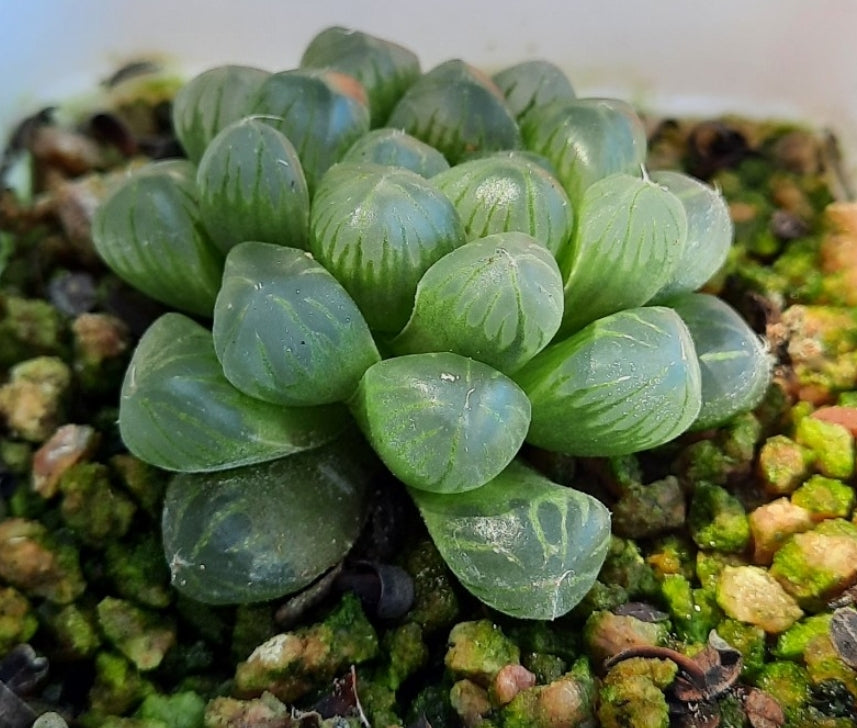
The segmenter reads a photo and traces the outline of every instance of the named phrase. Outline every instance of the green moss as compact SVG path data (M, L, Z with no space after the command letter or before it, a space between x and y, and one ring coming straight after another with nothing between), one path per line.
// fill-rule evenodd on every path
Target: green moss
M629 601L629 596L625 588L617 584L606 584L598 579L584 597L575 607L570 614L574 618L583 620L594 611L611 610Z
M176 639L175 626L168 620L156 614L136 607L126 601L110 597L106 597L99 602L96 611L100 628L108 641L141 671L150 670L160 665L166 653L173 645Z
M64 520L80 539L89 545L102 545L110 540L122 537L128 531L136 508L132 501L111 485L108 468L101 463L79 463L68 469L61 478L59 488L62 494L61 511Z
M81 659L92 656L101 644L101 640L95 625L95 619L92 613L75 603L60 607L46 603L39 608L40 617L52 635L55 648L65 659Z
M119 595L149 607L160 609L167 607L171 602L174 595L169 585L170 577L159 535L154 529L144 532L132 541L126 539L109 543L102 553L107 574L111 580L114 588Z
M451 684L439 683L432 683L421 688L412 701L406 718L405 725L416 724L420 719L424 719L432 726L454 726L458 724L458 718L451 706L449 696Z
M203 728L205 708L205 700L194 692L178 692L168 696L153 694L146 697L135 713L135 717L150 721L159 721L167 728Z
M443 662L456 678L467 678L486 686L501 668L509 664L518 664L520 660L520 651L517 645L506 637L497 625L488 620L459 622L454 626L449 636L449 647Z
M683 450L679 459L679 466L683 479L689 483L696 483L702 481L717 484L724 484L735 466L735 460L725 453L714 441L705 439L695 442L689 445Z
M728 693L718 699L718 706L720 714L720 719L719 728L744 728L747 724L747 717L742 702L738 696L734 694Z
M12 587L0 587L0 656L17 644L27 642L35 633L38 627L38 621L32 610L30 603L25 596Z
M11 296L7 297L0 295L0 341L4 342L0 350L0 370L21 361L44 355L59 355L65 352L65 333L59 312L45 300L27 299Z
M613 506L613 532L631 538L641 538L655 535L681 527L684 522L686 510L684 494L676 476L667 477L645 485L633 484L625 488L621 497Z
M819 635L826 634L829 630L832 616L829 612L804 618L795 624L779 636L775 645L771 650L773 655L780 658L795 660L800 660L809 642Z
M758 627L727 618L721 621L716 628L718 635L742 654L743 662L742 675L743 679L752 681L764 666L766 655L766 636L764 630Z
M666 660L633 658L619 663L610 670L604 680L599 695L598 717L603 728L623 728L627 726L639 726L643 728L666 728L669 724L669 712L664 690L675 678L677 671L676 663Z
M816 467L822 475L832 478L848 479L854 472L854 438L848 430L841 425L810 417L806 417L801 420L796 429L795 438L796 442L808 448L813 454Z
M693 491L688 521L688 525L693 539L700 548L726 552L741 552L747 547L750 536L749 524L745 510L740 501L723 488L707 483L698 483Z
M657 579L661 579L667 574L679 574L691 581L695 576L696 547L690 539L677 535L669 535L655 541L650 548L646 557L646 562L652 567Z
M737 566L744 565L745 561L740 557L736 555L712 551L707 551L699 550L696 555L696 574L702 588L712 591L716 590L720 577L721 573L726 566Z
M143 678L132 664L122 656L106 651L98 652L95 662L96 675L94 684L89 693L89 713L82 719L83 725L94 727L102 725L105 716L124 714L136 707L146 696L155 692L152 684Z
M32 463L32 447L29 443L6 439L0 440L0 460L10 472L16 475L23 475L28 474Z
M666 643L669 635L669 625L664 622L645 622L629 615L617 615L607 611L591 613L584 626L583 635L586 652L596 664L600 664L603 660L620 652L631 645L661 645Z
M791 495L791 502L806 509L812 513L815 520L830 518L848 518L854 505L855 497L854 489L839 480L819 475L815 475L810 478Z
M324 621L293 632L278 634L256 648L245 661L237 666L235 680L237 691L243 695L258 695L268 690L285 703L291 703L315 688L326 684L346 666L362 664L378 655L378 636L363 612L358 598L351 592L344 594L337 606Z
M679 575L666 575L661 584L661 593L670 613L675 633L682 640L692 642L705 642L710 631L722 617L722 613L717 604L714 592L707 589L693 588L688 580Z
M128 491L145 512L153 516L158 516L166 484L166 479L161 471L129 454L122 453L113 456L108 463L117 476L118 483Z
M820 523L811 531L795 534L775 553L770 572L798 602L802 608L818 612L824 607L827 595L836 593L853 582L857 572L857 526L842 519L829 519Z
M809 469L814 457L810 450L784 435L774 435L766 440L759 453L759 470L766 484L767 489L774 494L790 494L805 480L809 473Z
M810 694L809 690L810 684L805 668L792 662L778 661L768 663L762 666L755 677L754 684L759 688L770 694L780 705L788 717L794 716L805 706Z
M547 685L541 685L521 691L508 705L503 707L497 721L502 728L553 728L557 726L577 726L594 725L595 684L588 662L582 658L575 663L570 671L557 680Z
M723 452L737 463L750 463L755 455L756 447L762 436L762 424L753 412L745 412L737 415L724 425L719 434Z
M374 679L393 691L397 690L404 681L426 663L428 656L428 649L423 639L423 632L420 626L413 622L409 622L393 628L384 634L382 641L382 652L387 658L387 664L377 672Z
M553 654L538 652L526 652L522 654L521 662L523 666L535 674L537 684L546 684L554 681L560 678L568 669L568 663L563 658Z
M255 647L271 638L277 631L273 616L273 611L270 605L266 603L252 604L238 605L235 610L231 639L230 650L231 654L236 661L243 659L252 652Z
M426 633L430 633L447 628L453 624L459 612L459 603L451 581L449 572L439 553L430 540L426 539L417 543L405 556L403 566L414 579L414 603L408 615L409 619L422 626Z

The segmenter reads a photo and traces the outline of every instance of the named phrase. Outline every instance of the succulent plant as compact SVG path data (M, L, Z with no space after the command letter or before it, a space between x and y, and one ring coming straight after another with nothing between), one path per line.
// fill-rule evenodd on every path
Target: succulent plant
M93 234L98 252L119 276L172 308L145 332L128 367L120 403L120 431L129 450L154 465L174 471L163 515L164 545L176 586L194 598L215 603L266 600L301 589L346 555L357 536L374 472L384 466L405 484L441 554L463 585L490 606L518 617L552 619L572 609L594 583L610 542L610 512L597 498L549 481L525 462L523 444L585 457L622 455L662 445L689 429L713 426L758 403L770 379L766 348L736 312L714 296L694 292L718 271L733 234L724 202L716 190L677 172L646 173L644 126L631 107L615 99L578 99L563 72L546 62L521 63L491 77L456 59L420 75L415 56L394 43L333 27L312 40L298 70L273 73L234 66L213 69L190 81L174 100L175 129L190 159L152 164L135 172L97 211Z

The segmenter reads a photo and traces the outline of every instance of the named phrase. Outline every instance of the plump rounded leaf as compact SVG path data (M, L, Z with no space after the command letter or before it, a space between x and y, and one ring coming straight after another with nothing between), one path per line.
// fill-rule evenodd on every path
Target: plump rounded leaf
M696 179L680 172L666 170L653 172L650 176L652 181L667 188L679 199L685 210L688 226L687 240L682 255L670 279L652 299L658 302L663 301L680 294L692 292L704 285L724 264L733 240L733 226L726 201L719 191Z
M464 225L466 238L471 240L495 233L517 231L530 234L556 256L568 241L572 232L574 215L569 199L559 182L540 166L520 156L495 154L461 163L433 177L432 182L448 196L458 211Z
M472 241L446 255L431 267L419 282L413 314L404 330L391 344L400 353L451 351L486 363L507 374L516 370L548 344L558 329L562 315L562 281L555 259L537 240L523 233L502 233Z
M152 169L130 176L96 211L93 222L93 241L100 256L121 278L151 297L178 309L203 316L210 316L219 285L224 258L204 229L198 205L198 192L194 181L185 177L186 166L167 163L163 173Z
M661 445L684 432L698 416L701 404L700 370L690 333L676 312L665 307L644 307L620 312L595 321L571 337L547 348L516 373L515 378L532 402L532 423L526 440L545 449L583 456L610 456L627 454Z
M442 193L422 177L405 169L366 164L339 164L326 175L315 196L311 212L310 249L318 261L333 273L357 303L371 328L381 332L398 333L410 317L418 281L431 265L463 242L463 231L459 217L452 204Z
M676 310L690 330L699 360L701 375L702 408L691 428L695 430L718 426L736 414L753 408L760 402L770 384L773 360L764 342L729 305L715 296L693 293L671 299L668 305Z
M357 537L363 522L369 484L375 470L364 443L338 440L322 447L270 462L213 473L182 474L174 477L167 488L162 519L164 551L171 571L173 585L185 595L202 602L214 604L243 603L270 600L303 588L345 556Z
M360 138L352 145L341 159L342 163L370 163L388 166L403 167L427 178L449 169L449 164L439 151L399 129L381 128L372 131Z
M270 76L270 72L255 68L236 65L226 65L210 69L193 78L179 90L173 101L172 110L173 126L177 137L189 158L196 163L200 160L208 144L226 126L248 115L250 102L264 81Z
M211 237L224 252L240 242L250 240L268 242L298 248L306 248L308 235L309 199L307 186L297 153L289 140L280 132L255 117L247 117L223 129L208 146L199 164L197 176L200 198L200 209L204 223Z
M524 440L530 417L530 403L516 384L496 370L481 363L450 352L411 355L384 360L367 370L350 405L367 439L393 474L412 487L442 493L457 493L482 486L501 471L514 457Z
M554 483L518 462L514 462L482 488L462 494L443 495L410 490L436 546L449 567L467 589L490 607L516 618L550 620L563 615L579 603L593 585L606 556L610 540L610 514L603 504L591 496Z
M367 325L356 305L336 279L304 251L265 243L245 242L232 249L227 257L222 286L214 310L213 335L214 347L227 379L242 392L266 401L294 406L318 405L346 400L354 391L365 370L380 358Z
M356 30L340 27L329 27L319 33L312 39L304 52L300 63L301 67L331 68L354 77L363 85L369 98L372 126L379 126L386 120L396 102L406 90L421 75L418 57L411 51L398 44Z
M254 399L235 389L225 378L215 353L211 333L182 314L168 313L157 320L141 338L126 372L120 399L119 426L122 439L130 451L142 460L164 469L189 472L217 470L270 460L317 446L333 438L347 424L348 414L344 407L288 408Z
M631 107L624 102L614 99L589 98L569 101L557 101L541 106L536 106L521 118L521 131L526 148L546 156L557 170L558 177L573 203L577 202L586 188L601 178L620 172L633 173L638 171L646 159L647 141L643 123Z
M450 163L454 165L470 154L486 150L514 149L521 146L520 131L502 93L488 76L461 60L451 60L441 64L419 78L405 93L393 110L387 122L387 126L402 129L441 151Z
M363 87L354 79L338 72L327 70L301 69L272 74L262 85L252 101L251 113L271 117L266 121L284 134L297 150L311 195L324 172L340 158L353 143L369 130L369 112Z
M667 281L681 258L687 235L687 221L681 202L668 190L649 181L623 174L617 174L596 182L585 191L578 209L578 223L571 242L558 258L565 283L565 306L562 331L568 333L578 330L586 323L616 311L645 304Z
M494 75L493 80L504 94L508 105L513 114L519 118L535 106L545 105L551 102L572 100L576 98L573 86L563 71L556 65L544 60L529 60L507 67Z

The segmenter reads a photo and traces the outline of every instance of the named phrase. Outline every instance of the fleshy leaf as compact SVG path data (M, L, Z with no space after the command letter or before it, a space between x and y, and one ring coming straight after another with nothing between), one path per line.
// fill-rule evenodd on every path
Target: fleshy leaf
M429 182L409 170L369 164L338 164L325 176L314 198L311 212L310 249L317 260L337 278L356 302L373 330L389 333L399 332L410 316L418 281L433 263L464 242L460 219L451 202Z
M409 88L392 111L386 126L400 128L441 151L450 164L456 164L470 154L488 150L514 149L521 146L521 137L515 118L506 104L503 94L488 76L472 66L455 58L443 63L424 74Z
M538 165L520 156L497 154L463 162L434 177L431 181L448 196L458 211L464 225L466 238L470 240L496 233L515 231L527 233L535 238L556 256L570 239L573 226L574 214L568 197L558 181Z
M446 255L431 267L419 282L413 314L404 330L391 344L395 351L402 353L450 351L484 362L507 374L516 370L548 344L558 329L562 315L562 281L555 259L537 240L523 233L501 233L472 241Z
M736 414L753 408L761 401L771 380L772 359L763 340L753 331L739 314L720 298L706 294L692 293L671 299L668 304L677 311L690 331L700 363L701 374L702 408L691 429L697 430L719 426Z
M515 379L532 401L532 421L527 441L545 449L583 456L610 456L627 454L661 445L684 432L698 416L701 404L700 370L690 333L676 312L665 307L644 307L624 311L599 319L569 338L548 347L515 374Z
M687 219L681 203L669 190L645 180L623 174L617 174L596 182L586 190L577 211L578 221L571 243L558 257L565 284L565 303L562 332L569 333L598 318L620 310L644 305L669 280L682 255L687 235Z
M369 112L363 87L354 79L338 72L327 70L302 69L281 72L272 75L263 83L251 104L251 113L271 117L265 120L285 135L297 150L311 196L322 176L330 166L337 162L349 147L369 130Z
M308 236L309 200L307 185L297 153L291 143L282 133L256 118L248 117L223 129L208 146L199 164L197 179L200 196L200 210L206 229L224 253L238 243L249 240L266 242L306 249Z
M416 138L398 129L382 128L370 132L355 142L341 159L341 163L369 163L390 166L403 167L426 178L430 178L439 173L449 169L449 164L440 152Z
M369 98L372 126L379 126L386 120L396 102L407 89L420 75L419 60L413 52L398 44L356 30L340 27L329 27L316 35L309 43L301 58L300 67L331 68L354 77L363 85Z
M211 332L181 314L169 313L155 321L140 340L125 375L120 398L119 426L122 439L130 451L142 460L164 469L184 472L211 471L270 460L317 446L333 438L349 421L344 407L288 408L254 399L235 389L225 378L215 354Z
M210 69L194 77L177 92L172 107L172 119L175 132L188 157L196 163L200 160L208 144L223 128L249 114L249 103L266 79L271 75L269 71L238 65L226 65Z
M174 586L186 596L210 604L245 603L272 599L300 590L344 557L359 534L363 522L369 482L376 469L364 443L345 438L315 449L270 462L213 473L180 474L172 479L166 491L162 522L164 547Z
M509 108L516 117L520 118L535 106L542 106L551 102L572 100L576 98L573 86L563 71L556 65L544 60L529 60L507 67L494 75L493 80L505 95Z
M466 588L487 605L515 618L550 620L563 615L579 603L593 585L606 556L610 540L610 515L606 507L593 497L570 488L558 485L518 462L513 462L493 480L479 489L462 494L444 495L410 490L435 544L448 566Z
M680 294L693 292L705 284L724 264L733 240L733 226L726 201L719 191L696 179L680 172L666 170L652 172L650 177L653 182L667 188L679 199L685 210L688 226L687 239L682 255L670 279L653 298L656 303Z
M567 101L558 100L542 106L536 106L521 118L521 132L527 148L548 158L557 170L558 177L575 205L585 190L596 181L615 173L633 173L639 170L646 158L647 142L644 124L629 104L616 99L589 98Z
M367 370L350 405L367 439L393 474L409 486L435 492L456 493L482 486L500 472L513 458L523 442L530 419L530 403L515 383L489 366L452 353L443 352L404 356L384 360Z
M221 278L223 257L204 229L198 203L198 191L193 180L184 176L188 166L182 163L167 162L162 165L155 165L129 177L96 211L93 222L93 240L99 255L121 278L151 297L178 309L203 316L210 316Z
M380 358L367 325L356 305L336 279L304 251L265 243L245 242L232 249L227 257L222 286L215 305L213 328L214 347L227 379L242 392L265 401L294 406L317 405L343 401L353 394L365 370Z

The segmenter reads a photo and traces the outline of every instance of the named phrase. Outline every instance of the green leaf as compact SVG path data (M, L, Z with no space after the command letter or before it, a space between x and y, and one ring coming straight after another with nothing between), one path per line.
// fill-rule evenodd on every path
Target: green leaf
M285 135L297 150L311 196L323 174L338 160L352 144L369 130L369 111L362 86L352 78L331 70L302 69L282 72L271 75L260 88L251 105L251 113L271 117L265 120Z
M514 149L521 146L521 137L515 118L506 104L503 94L490 78L474 67L460 60L445 61L419 78L405 93L393 110L387 122L387 126L402 129L441 151L450 164L456 164L470 154L488 150Z
M578 604L592 586L605 559L610 541L610 514L604 505L591 496L554 483L518 462L513 462L489 483L476 490L452 496L410 490L436 546L449 567L467 589L490 607L516 618L549 620L561 616Z
M443 257L429 269L419 282L413 314L404 330L391 344L398 353L416 353L448 350L486 363L507 374L516 370L548 344L558 329L562 315L562 281L555 259L539 242L525 233L498 233L466 244Z
M382 128L371 131L359 139L352 145L341 159L341 163L369 163L390 166L403 167L426 178L430 178L439 173L449 169L449 164L440 152L416 138L398 129Z
M200 160L208 144L225 127L247 115L251 100L268 77L270 72L255 68L236 65L225 65L210 69L194 77L178 91L173 101L172 110L173 127L182 146L190 159L196 163Z
M367 439L393 474L408 485L433 492L456 493L482 486L501 471L517 453L525 437L530 417L530 406L526 397L513 381L486 365L449 352L411 355L384 360L367 370L354 397L349 403Z
M508 106L514 115L519 119L535 106L542 106L555 101L568 101L576 98L572 84L562 70L554 64L544 60L529 60L508 67L495 74L492 79L505 95Z
M309 196L306 182L297 153L289 140L280 132L256 118L248 117L223 129L208 146L199 164L197 179L200 195L200 210L206 229L224 253L238 243L249 240L273 243L306 249L309 223Z
M623 309L644 305L669 280L683 253L687 232L687 220L681 202L668 190L649 181L623 174L617 174L596 182L585 191L578 212L578 221L572 241L558 257L565 284L565 303L562 332L567 334L598 318Z
M213 337L214 347L227 379L245 394L270 402L293 406L320 405L344 400L353 394L365 370L380 359L369 329L356 305L336 279L305 251L258 242L246 242L238 245L228 253L221 289L214 308Z
M168 162L149 166L128 178L96 211L93 222L93 241L100 256L120 277L149 296L178 309L203 316L210 316L221 278L223 257L204 229L198 204L198 192L194 181L185 176L189 166L184 162Z
M773 359L763 339L754 332L735 310L719 298L706 294L693 293L672 298L667 304L676 310L690 331L698 357L701 371L702 408L691 429L698 430L719 426L738 413L752 409L761 401L771 381Z
M545 449L583 456L616 456L652 448L669 441L686 430L699 414L701 403L700 370L690 333L676 312L665 307L644 307L624 311L599 319L569 338L547 348L516 373L515 379L532 401L532 421L527 441Z
M573 203L577 203L586 189L596 181L615 173L633 173L639 171L646 158L647 142L644 124L629 104L616 99L589 98L566 101L558 100L542 106L536 106L521 118L521 130L525 147L547 157L557 170L558 177Z
M251 398L234 388L225 378L216 356L210 332L181 314L169 313L156 320L140 340L125 375L120 398L119 426L123 441L131 452L144 461L167 470L186 471L209 471L266 461L320 445L335 436L347 424L347 412L342 407L287 408Z
M555 255L568 243L573 228L574 214L568 197L558 181L537 164L521 156L497 153L491 156L471 160L457 165L433 177L432 182L450 198L464 223L466 239L471 240L495 233L517 231L530 234Z
M411 51L398 44L356 30L340 27L329 27L318 34L312 39L303 54L300 64L301 68L331 68L354 77L363 85L369 98L372 126L379 126L386 120L395 104L406 90L421 75L418 57Z
M408 170L369 164L338 164L325 176L313 200L310 227L310 249L317 260L337 278L356 302L373 330L388 333L400 332L410 316L418 281L433 263L464 242L461 222L451 202L427 180Z
M688 225L687 240L679 261L670 278L651 300L661 302L680 294L695 291L706 283L722 266L726 260L733 238L733 226L727 204L719 190L683 173L667 170L654 172L650 174L651 181L666 188L678 198L685 210Z
M349 437L309 451L271 462L213 473L182 474L174 477L167 488L162 521L164 548L175 588L189 597L210 604L243 603L270 600L302 589L345 556L361 531L370 481L377 471L364 442Z

